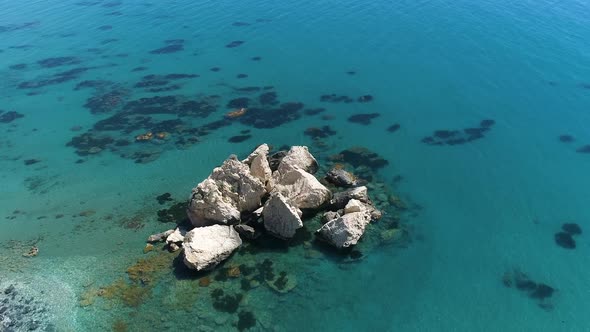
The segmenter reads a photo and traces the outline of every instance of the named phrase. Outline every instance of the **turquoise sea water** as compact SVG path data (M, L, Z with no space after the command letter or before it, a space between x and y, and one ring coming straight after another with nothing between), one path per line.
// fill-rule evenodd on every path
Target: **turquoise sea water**
M568 0L560 2L462 1L319 1L271 2L264 1L166 2L122 1L52 1L22 2L3 0L0 9L0 117L13 110L24 116L0 126L0 290L12 286L47 312L21 317L22 326L1 329L27 330L36 319L40 329L60 331L237 330L241 311L255 314L254 331L589 331L590 247L589 228L590 154L581 152L590 142L590 19L588 2ZM173 203L159 204L155 197L168 191L176 201L183 201L194 187L230 154L246 155L256 146L264 142L274 145L308 145L321 164L329 163L330 156L353 146L364 146L390 162L375 172L375 181L381 181L411 208L399 212L401 228L407 232L405 239L386 241L378 222L373 225L376 236L365 236L360 260L348 261L307 241L284 250L264 250L235 255L225 264L259 264L265 257L298 281L295 289L283 295L264 285L242 292L239 280L217 281L213 272L210 286L198 285L203 275L186 274L165 252L142 253L147 235L175 227L157 220L157 212ZM326 108L316 116L297 109L293 120L272 128L260 128L239 119L206 134L172 131L163 144L134 142L146 128L126 131L91 131L97 122L124 111L123 106L142 97L173 96L178 100L207 100L213 106L208 115L183 117L182 128L190 130L224 118L229 100L246 97L254 100L264 91L274 91L281 102L302 102L305 109ZM455 145L429 145L422 140L436 131L478 127L482 119L495 121L483 138ZM541 303L513 285L506 288L502 276L516 269L557 290ZM109 146L81 157L68 142L87 132L130 141L128 146ZM154 88L178 86L176 90L150 92L136 85L145 75L199 74ZM216 288L244 296L235 313L220 312L212 306L210 292ZM584 233L574 236L576 249L564 249L553 238L566 222L579 224ZM117 97L104 113L93 114L85 105L88 98L114 92ZM143 258L150 262L148 280L137 286L126 271ZM337 134L314 141L304 133L307 128L329 125ZM355 114L380 114L365 125L347 120ZM352 97L352 103L320 101L322 94ZM278 109L260 116L274 124L287 111ZM70 60L45 68L38 60L72 56ZM96 88L74 88L87 80L109 81ZM180 51L156 54L150 51L172 45L183 45ZM178 118L174 113L152 115L153 122ZM120 297L135 290L141 294L139 302ZM37 257L22 257L34 245L40 249ZM252 136L236 144L228 140L235 135ZM244 92L243 87L271 87L267 90ZM195 144L171 143L197 136ZM357 102L358 96L372 95L370 102ZM393 124L401 125L398 131L386 131ZM236 47L225 47L233 41L244 41ZM570 134L571 143L558 137Z

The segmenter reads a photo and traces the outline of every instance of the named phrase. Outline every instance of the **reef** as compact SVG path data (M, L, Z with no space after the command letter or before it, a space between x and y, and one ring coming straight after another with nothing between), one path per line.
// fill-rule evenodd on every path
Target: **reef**
M425 137L420 142L430 145L438 146L445 145L459 145L468 143L485 137L485 136L491 129L495 123L495 121L490 119L485 119L480 122L479 127L473 127L461 129L442 129L434 131L433 135Z
M582 229L578 224L574 223L564 223L561 228L562 231L555 233L554 238L556 244L560 247L566 249L576 249L576 242L573 236L578 236L582 234Z

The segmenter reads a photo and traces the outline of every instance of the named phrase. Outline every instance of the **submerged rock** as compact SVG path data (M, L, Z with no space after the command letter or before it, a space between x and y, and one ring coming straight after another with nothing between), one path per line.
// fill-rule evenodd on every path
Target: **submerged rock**
M285 197L279 193L277 193L272 195L265 205L262 214L263 216L265 229L277 237L285 239L292 238L295 234L297 229L303 227L300 210L290 205Z
M341 168L332 168L326 175L326 180L336 186L341 187L349 187L356 186L357 182L355 176L351 173Z
M215 168L210 176L193 189L188 208L188 216L194 226L202 226L214 224L224 224L237 223L240 219L241 212L252 211L258 208L261 204L261 197L267 193L264 184L250 173L250 168L245 164L239 161L233 156L226 160L221 167Z
M241 246L242 242L241 238L232 226L218 225L211 225L213 226L199 227L195 228L186 234L183 245L184 249L184 262L187 267L198 271L211 269L230 256L234 250Z

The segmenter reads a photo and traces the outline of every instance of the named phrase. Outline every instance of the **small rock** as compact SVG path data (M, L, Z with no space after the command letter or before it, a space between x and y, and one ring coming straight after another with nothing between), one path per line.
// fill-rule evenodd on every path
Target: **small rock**
M156 242L160 242L164 241L167 237L175 231L174 229L171 229L164 232L151 235L148 237L147 242L153 243Z
M355 176L351 173L341 168L334 168L326 174L326 180L336 186L341 187L352 187L358 185Z
M257 233L253 227L243 224L238 225L234 226L234 229L239 233L241 237L248 239L253 239L257 238L259 234Z
M366 225L371 221L366 216L365 212L353 212L344 215L337 219L327 223L318 230L317 231L321 238L325 240L337 248L346 248L356 244L360 238L364 233Z

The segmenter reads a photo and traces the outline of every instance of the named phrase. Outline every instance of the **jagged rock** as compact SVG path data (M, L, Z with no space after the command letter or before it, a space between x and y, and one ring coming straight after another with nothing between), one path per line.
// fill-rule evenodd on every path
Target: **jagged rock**
M344 213L346 214L356 212L362 212L366 210L367 210L367 208L364 203L356 199L351 199L346 205L344 209Z
M325 223L338 218L340 217L340 214L337 212L332 211L328 211L324 213L322 217L322 221Z
M198 271L211 269L230 256L234 250L238 248L242 243L241 238L232 226L220 225L211 225L213 226L199 227L195 228L187 233L183 242L184 252L184 262L187 267Z
M174 243L179 243L184 241L184 237L186 233L186 230L178 228L177 228L166 238L166 242L169 244Z
M258 147L244 160L242 162L250 166L250 172L253 176L257 178L264 184L271 178L272 172L268 159L269 147L267 144L263 144Z
M330 190L320 183L314 176L299 168L287 169L283 174L280 170L273 174L273 179L274 187L272 193L281 193L289 202L292 206L302 209L316 209L320 207L332 197Z
M370 201L367 190L367 187L363 186L359 187L353 188L338 193L335 193L332 198L330 202L330 210L336 210L343 209L346 205L351 199L355 199L360 201L364 203L370 203Z
M181 247L175 243L170 243L168 246L168 247L170 251L171 252L175 252L179 250L180 250Z
M257 209L261 204L261 197L267 193L264 184L250 173L249 167L232 156L225 161L221 167L215 168L210 176L193 189L190 200L187 213L193 225L199 227L214 224L226 224L237 223L240 219L240 213Z
M293 146L282 159L278 167L278 172L283 173L288 171L293 168L299 168L309 173L314 174L319 169L319 165L317 161L311 154L306 146Z
M174 229L171 229L164 232L159 233L151 235L148 237L147 242L149 242L151 243L164 241L167 237L175 231Z
M323 225L317 232L323 240L325 240L337 248L346 248L355 245L363 234L366 226L370 221L365 212L353 212L344 215Z
M336 186L341 187L352 187L357 185L357 180L353 174L341 168L332 168L326 175L326 180Z
M285 239L293 237L297 229L303 227L300 210L290 205L285 197L279 193L277 193L272 195L270 199L266 203L263 210L263 216L265 229L275 236Z
M253 227L247 225L241 224L239 225L235 225L234 228L240 235L242 237L248 239L253 239L257 238L259 234L257 233Z

